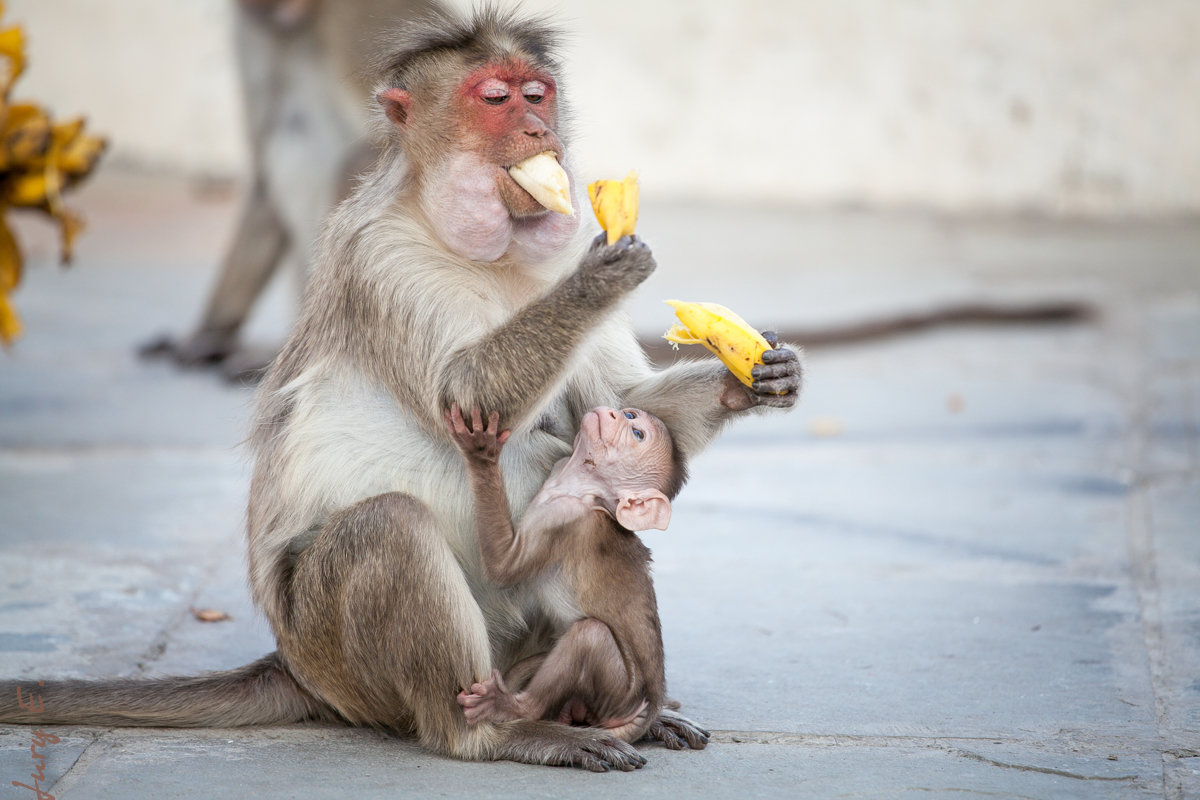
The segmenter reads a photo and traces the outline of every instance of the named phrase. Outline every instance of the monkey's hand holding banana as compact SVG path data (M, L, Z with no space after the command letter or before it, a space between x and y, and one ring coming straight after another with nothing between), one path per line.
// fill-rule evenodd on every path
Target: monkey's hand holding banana
M656 269L656 263L648 245L638 237L630 235L621 237L612 246L607 243L605 234L600 234L592 242L577 271L572 277L581 292L595 294L598 303L612 293L613 287L617 287L622 294L637 287Z
M722 404L736 411L758 405L785 408L793 407L800 385L800 371L798 354L790 348L779 344L777 335L773 330L760 333L729 309L714 303L693 303L669 300L681 323L669 329L663 337L674 344L701 344L715 354L730 371L721 399Z
M638 189L636 172L631 172L623 181L599 180L588 185L589 198L595 214L605 232L593 241L589 257L595 252L601 261L611 265L621 260L622 266L615 269L622 275L615 275L618 285L632 289L642 282L656 268L648 247L634 233L638 211Z

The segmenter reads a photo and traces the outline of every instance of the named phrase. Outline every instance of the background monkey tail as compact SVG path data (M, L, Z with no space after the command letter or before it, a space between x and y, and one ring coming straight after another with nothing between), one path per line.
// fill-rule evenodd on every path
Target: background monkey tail
M225 727L287 723L334 716L330 710L303 691L284 667L276 652L243 667L199 676L149 679L38 681L0 681L0 722L26 724L62 724L175 727Z

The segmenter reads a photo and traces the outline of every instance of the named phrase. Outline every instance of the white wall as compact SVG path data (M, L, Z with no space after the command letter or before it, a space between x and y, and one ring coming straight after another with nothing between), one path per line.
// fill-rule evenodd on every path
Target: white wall
M702 0L651 3L646 0L528 0L526 8L557 10L570 30L567 85L580 119L577 153L585 178L623 175L631 166L641 170L644 192L664 196L932 208L953 211L1029 211L1098 215L1200 213L1200 2L1189 0ZM114 142L113 161L190 171L230 173L241 163L240 115L228 38L229 0L9 0L5 21L22 23L30 34L32 64L17 93L50 105L62 116L83 110Z

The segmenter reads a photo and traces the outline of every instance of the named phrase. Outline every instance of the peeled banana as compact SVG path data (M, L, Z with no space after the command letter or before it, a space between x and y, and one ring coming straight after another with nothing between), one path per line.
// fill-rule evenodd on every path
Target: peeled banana
M624 236L634 234L638 215L639 192L636 171L632 171L622 180L598 180L588 185L589 198L595 214L602 227L607 233L606 243L611 246Z
M743 384L751 386L753 382L752 369L757 364L762 364L762 354L771 347L761 334L728 308L714 303L696 303L668 300L682 324L673 326L664 336L666 340L679 344L701 344L714 353Z
M573 217L574 212L571 200L569 178L552 151L547 151L526 159L509 168L509 173L513 180L546 208Z

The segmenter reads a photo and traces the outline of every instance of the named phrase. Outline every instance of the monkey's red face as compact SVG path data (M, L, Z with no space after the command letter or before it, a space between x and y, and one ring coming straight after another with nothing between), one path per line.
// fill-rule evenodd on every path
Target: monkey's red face
M385 89L376 96L400 136L401 144L409 157L408 168L425 179L413 184L438 238L453 253L469 260L493 262L512 249L530 263L541 263L560 254L575 236L582 215L551 212L511 178L509 168L537 154L551 152L562 166L568 182L574 182L564 162L564 146L556 132L559 115L556 84L550 73L516 57L475 68L458 81L446 103L426 103L399 86Z
M458 131L461 140L487 163L495 165L497 185L501 199L514 218L545 212L544 208L512 180L506 169L529 157L547 151L553 152L561 163L564 156L563 145L556 133L557 119L556 84L550 75L521 61L511 61L484 66L473 71L463 80L456 98Z

